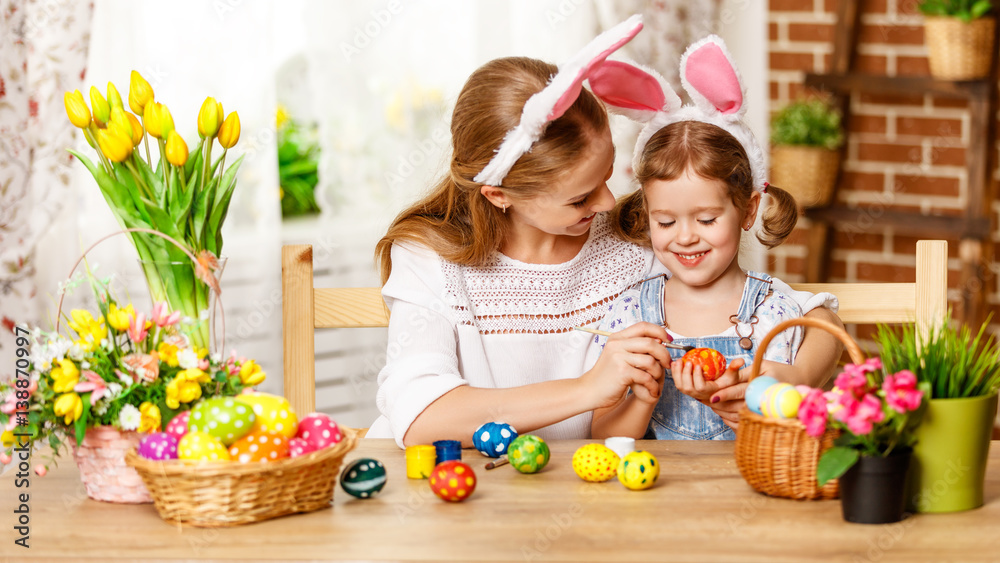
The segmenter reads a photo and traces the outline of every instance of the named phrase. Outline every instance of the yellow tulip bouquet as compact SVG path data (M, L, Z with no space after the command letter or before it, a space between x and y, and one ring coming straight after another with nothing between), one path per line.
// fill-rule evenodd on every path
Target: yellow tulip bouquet
M72 310L67 320L71 335L14 327L18 349L30 353L18 359L18 378L0 384L0 422L3 426L1 462L9 464L14 447L24 447L26 443L51 446L50 461L56 458L70 439L79 445L89 427L111 426L124 431L161 432L173 417L190 408L201 397L238 395L246 388L263 383L265 374L253 359L237 358L235 353L224 359L195 344L179 330L180 312L170 312L165 303L156 303L150 313L137 312L131 303L121 306L108 288L110 280L99 280L87 275L98 302L97 311Z
M117 88L109 81L106 98L95 86L90 88L90 108L79 90L64 93L64 104L71 123L82 130L89 144L97 150L98 162L93 162L77 151L70 150L90 171L120 225L125 229L148 229L160 232L181 241L197 255L199 268L216 271L223 243L221 231L236 184L236 175L242 156L226 168L226 155L240 137L240 121L236 111L224 116L222 104L211 97L206 98L197 116L197 128L200 140L193 153L175 128L172 114L164 104L155 101L152 86L137 72L132 70L127 102L131 113L126 110ZM207 321L211 285L218 284L214 276L202 281L181 249L158 238L139 232L130 232L154 302L166 302L172 310L181 312L192 328L187 332L196 346L209 347L209 327ZM216 140L223 150L213 162L212 152ZM156 144L159 159L154 162L149 144Z

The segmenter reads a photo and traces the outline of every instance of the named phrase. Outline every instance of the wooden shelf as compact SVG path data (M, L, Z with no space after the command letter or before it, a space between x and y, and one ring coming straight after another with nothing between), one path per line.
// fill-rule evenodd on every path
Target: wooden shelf
M945 216L925 215L917 213L881 209L876 212L867 208L854 208L836 205L804 210L804 216L812 220L817 220L840 224L856 225L855 231L868 232L873 227L891 227L898 233L912 235L946 238L968 238L983 239L990 235L990 222L988 218L982 217L970 218L962 216Z
M890 76L848 72L848 73L825 74L807 73L805 79L805 86L845 94L857 91L893 95L922 95L927 93L954 98L975 99L990 95L990 87L996 88L995 83L988 80L956 81L945 81L919 76Z

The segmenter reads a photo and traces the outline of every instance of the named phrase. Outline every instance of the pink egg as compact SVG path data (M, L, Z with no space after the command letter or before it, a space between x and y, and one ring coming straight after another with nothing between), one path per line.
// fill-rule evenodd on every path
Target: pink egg
M299 421L296 437L303 438L314 450L318 450L330 446L340 442L342 438L342 434L336 422L323 413L311 413Z
M190 411L186 410L178 414L170 421L165 429L165 432L173 436L178 441L188 432L189 428Z
M289 457L293 458L308 454L315 450L302 438L295 437L290 439L288 443L289 451Z
M150 434L142 439L139 445L138 451L139 455L147 459L156 460L162 460L177 459L178 455L178 439L166 432L159 432Z

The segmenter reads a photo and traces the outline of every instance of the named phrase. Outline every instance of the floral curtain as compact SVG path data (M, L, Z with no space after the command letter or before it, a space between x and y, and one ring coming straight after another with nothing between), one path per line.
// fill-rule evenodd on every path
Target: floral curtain
M25 0L0 0L0 321L0 379L13 376L15 351L13 325L39 324L41 311L35 277L38 267L47 258L39 250L39 244L56 224L72 199L70 180L71 159L65 148L73 145L74 129L65 117L62 92L80 88L85 75L93 6L88 2Z

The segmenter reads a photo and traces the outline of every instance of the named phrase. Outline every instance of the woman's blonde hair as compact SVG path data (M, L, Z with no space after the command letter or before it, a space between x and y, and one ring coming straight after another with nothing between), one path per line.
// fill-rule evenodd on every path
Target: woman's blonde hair
M480 192L482 185L472 180L487 165L507 133L519 123L522 110L527 99L543 89L558 69L555 65L529 58L512 57L493 60L476 70L467 81L457 99L451 122L453 152L448 174L437 183L431 193L399 214L376 246L375 256L383 285L391 274L391 246L399 242L414 242L428 247L446 260L464 265L485 265L501 247L508 224L504 212L488 201ZM544 192L583 156L592 140L608 127L608 116L602 104L584 88L575 103L560 117L548 125L543 136L512 168L499 188L513 201L523 201Z
M753 190L753 181L749 159L743 145L728 132L717 126L702 121L680 121L666 126L653 135L646 145L634 175L641 187L653 180L673 180L681 176L688 168L703 178L721 180L727 184L731 201L738 210L747 210ZM791 194L774 186L768 186L766 193L771 199L762 221L762 232L757 235L758 240L769 249L782 243L794 229L798 218L797 204ZM612 213L611 226L616 235L627 241L646 246L650 246L648 215L643 189L639 189L619 199Z

